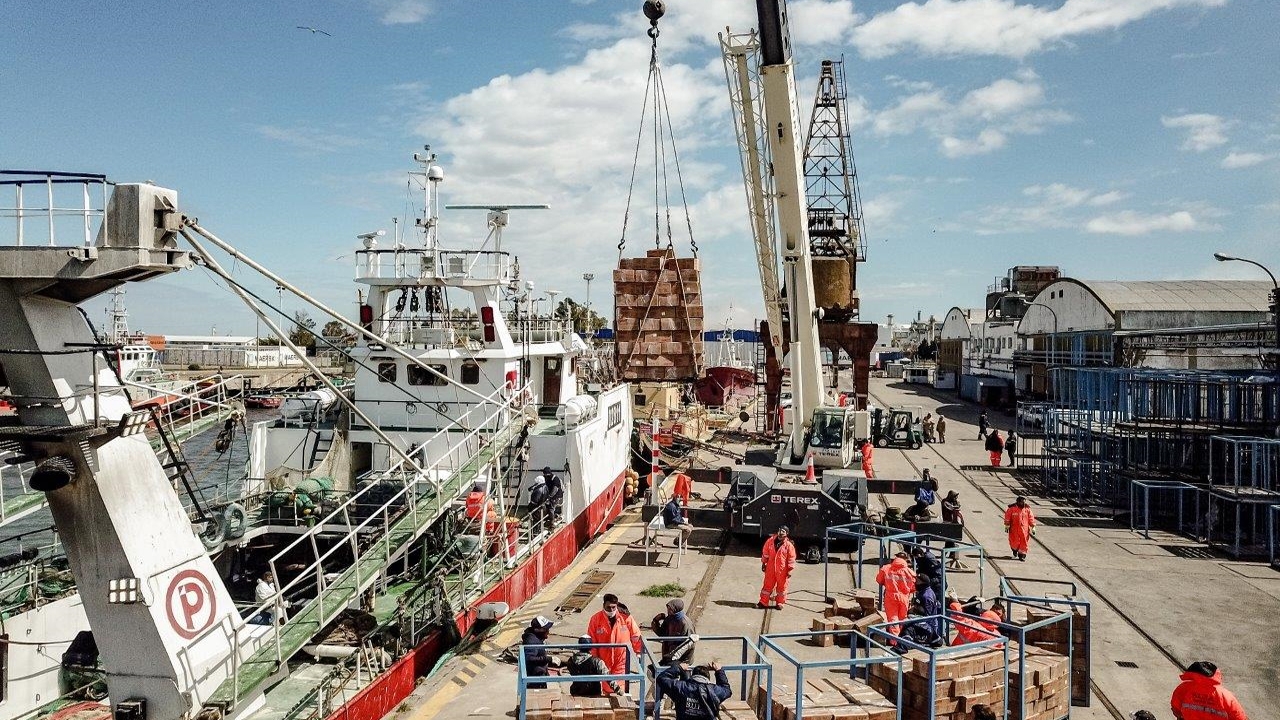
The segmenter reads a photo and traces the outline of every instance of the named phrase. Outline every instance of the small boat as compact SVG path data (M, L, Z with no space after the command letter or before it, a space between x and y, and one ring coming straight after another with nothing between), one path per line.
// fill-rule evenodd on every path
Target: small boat
M246 408L255 409L275 409L281 407L283 401L283 397L277 395L255 394L246 397L244 401Z

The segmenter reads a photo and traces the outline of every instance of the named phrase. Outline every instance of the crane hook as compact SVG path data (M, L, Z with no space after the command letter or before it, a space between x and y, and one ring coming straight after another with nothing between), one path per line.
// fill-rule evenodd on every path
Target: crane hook
M656 40L658 36L659 32L657 25L659 20L664 16L666 9L664 0L645 0L643 7L643 11L645 15L650 21L651 26L647 32L648 36L652 39Z

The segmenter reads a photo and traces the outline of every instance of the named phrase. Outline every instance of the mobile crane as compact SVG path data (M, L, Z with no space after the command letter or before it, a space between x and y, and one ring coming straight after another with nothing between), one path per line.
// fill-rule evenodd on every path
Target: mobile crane
M772 333L787 327L793 418L789 435L778 451L776 462L781 468L800 466L812 455L816 466L845 468L856 458L856 441L870 436L870 414L831 404L823 389L818 323L822 316L815 299L802 154L804 140L800 133L785 0L756 0L759 29L753 33L720 36L738 137L767 318ZM773 342L775 353L782 354L783 342ZM779 282L785 283L785 298ZM779 273L778 250L782 261Z

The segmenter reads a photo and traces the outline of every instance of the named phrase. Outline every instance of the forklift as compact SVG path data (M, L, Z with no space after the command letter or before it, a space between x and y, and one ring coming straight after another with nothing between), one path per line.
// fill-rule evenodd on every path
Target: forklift
M919 406L910 406L890 409L876 408L871 412L871 438L874 445L879 448L901 448L920 449L923 444L922 420L921 415L923 409Z

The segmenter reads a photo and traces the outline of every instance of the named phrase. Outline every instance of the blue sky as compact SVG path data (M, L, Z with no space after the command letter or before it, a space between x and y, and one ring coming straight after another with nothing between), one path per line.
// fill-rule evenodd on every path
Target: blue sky
M352 309L351 254L356 234L386 227L406 210L404 175L412 152L431 142L447 172L445 202L549 202L552 210L515 216L506 238L540 288L582 297L582 272L594 272L593 305L602 310L619 235L648 58L640 2L344 0L308 3L7 3L0 31L0 167L100 171L119 181L151 180L179 190L181 205L210 229L331 303ZM1280 4L1270 0L864 0L791 0L803 115L808 115L819 59L844 54L850 86L853 142L867 216L869 260L859 275L865 317L944 314L951 305L977 305L990 279L1014 264L1059 264L1072 276L1091 279L1255 278L1250 267L1210 259L1218 248L1280 266ZM716 32L753 25L751 0L671 0L659 42L702 262L710 326L732 311L739 325L761 312ZM197 270L130 290L131 324L150 333L251 333L253 317ZM481 213L446 216L446 235L463 242L483 234ZM628 254L642 252L653 233L638 204L628 234ZM324 29L331 37L296 29L299 25Z

